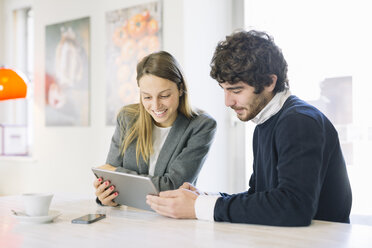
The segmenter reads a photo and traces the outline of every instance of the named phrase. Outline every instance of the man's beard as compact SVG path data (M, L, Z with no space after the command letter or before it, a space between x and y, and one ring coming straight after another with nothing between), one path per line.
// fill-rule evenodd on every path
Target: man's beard
M256 99L249 107L249 108L251 111L246 116L237 114L237 117L242 121L246 122L255 118L259 113L267 104L269 102L269 98L263 94L260 94ZM248 111L247 108L241 108L243 109L247 111Z

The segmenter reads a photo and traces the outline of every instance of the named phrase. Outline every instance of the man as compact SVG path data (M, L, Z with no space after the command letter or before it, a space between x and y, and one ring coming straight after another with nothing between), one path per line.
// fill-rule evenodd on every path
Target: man
M193 218L220 221L281 226L305 226L311 224L312 219L349 223L352 198L350 185L337 133L330 121L318 110L290 93L287 76L287 64L280 50L266 33L254 31L240 31L229 36L217 46L211 64L211 77L216 79L225 93L225 105L235 110L240 121L251 120L257 124L253 138L253 150L254 154L253 173L250 180L250 189L246 192L230 195L223 193L216 195L208 195L195 188L186 182L178 190L161 192L159 196L147 196L147 203L159 214L175 218Z

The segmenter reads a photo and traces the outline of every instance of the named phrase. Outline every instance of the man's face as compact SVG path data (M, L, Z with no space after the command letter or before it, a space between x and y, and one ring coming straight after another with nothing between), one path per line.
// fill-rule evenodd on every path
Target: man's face
M248 121L254 118L267 104L273 97L273 93L270 87L265 87L261 93L257 94L254 93L255 88L243 82L239 82L234 84L230 84L226 82L223 83L220 83L220 85L223 89L225 94L225 105L233 109L237 113L237 117L242 121Z

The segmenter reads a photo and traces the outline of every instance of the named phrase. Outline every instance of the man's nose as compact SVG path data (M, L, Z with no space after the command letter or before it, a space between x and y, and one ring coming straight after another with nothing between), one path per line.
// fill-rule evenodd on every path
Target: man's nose
M225 105L228 107L234 106L235 105L235 101L233 97L229 92L225 92Z

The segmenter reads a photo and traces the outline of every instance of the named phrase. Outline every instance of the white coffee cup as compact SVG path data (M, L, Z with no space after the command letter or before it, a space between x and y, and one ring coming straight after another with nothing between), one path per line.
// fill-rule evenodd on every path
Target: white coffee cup
M24 205L25 209L25 213L29 216L47 216L49 212L49 208L53 197L53 193L28 193L22 195Z

